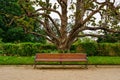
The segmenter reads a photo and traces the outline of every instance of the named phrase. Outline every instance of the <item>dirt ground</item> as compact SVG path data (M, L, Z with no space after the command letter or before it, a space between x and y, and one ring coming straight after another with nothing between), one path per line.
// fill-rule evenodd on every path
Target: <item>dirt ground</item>
M33 67L31 66L7 66L3 65L5 66L0 66L0 80L120 80L120 66L100 66L97 68L93 66L89 66L89 68L87 69L33 69Z

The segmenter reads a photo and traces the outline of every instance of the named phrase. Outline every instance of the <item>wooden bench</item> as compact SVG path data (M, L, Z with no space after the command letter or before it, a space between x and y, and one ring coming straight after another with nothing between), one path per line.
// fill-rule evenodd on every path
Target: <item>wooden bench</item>
M38 62L60 62L62 65L62 62L86 62L85 66L87 69L88 58L87 60L87 55L86 54L82 54L74 53L75 54L71 53L66 53L62 54L64 53L55 54L51 54L47 53L48 54L44 53L38 53L35 55L35 59L34 68L36 68L37 61Z

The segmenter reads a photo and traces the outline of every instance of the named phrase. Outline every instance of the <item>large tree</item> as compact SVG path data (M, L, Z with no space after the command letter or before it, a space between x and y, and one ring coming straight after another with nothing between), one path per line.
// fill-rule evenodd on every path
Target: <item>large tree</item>
M29 31L28 28L31 28L30 26L24 26L24 29L27 29L26 32L28 32L36 35L45 37L45 38L51 42L56 45L57 48L64 51L65 50L69 50L71 46L79 37L90 36L98 37L104 35L104 33L102 34L97 33L93 32L96 34L88 34L92 32L89 31L104 32L104 31L111 32L120 33L120 29L119 28L115 28L111 22L116 21L116 24L119 24L120 15L119 6L117 5L115 0L106 0L102 1L98 0L19 0L19 3L24 12L26 13L25 16L30 17L37 20L42 26L42 27L40 28L44 30L46 34L43 34L37 33L31 30L31 29ZM30 7L29 6L31 5L35 7L35 10L31 11ZM57 15L58 17L59 22L54 18L57 18L53 15ZM110 16L108 17L106 19L106 16ZM71 24L71 25L69 24L70 22ZM119 25L118 27L120 27Z

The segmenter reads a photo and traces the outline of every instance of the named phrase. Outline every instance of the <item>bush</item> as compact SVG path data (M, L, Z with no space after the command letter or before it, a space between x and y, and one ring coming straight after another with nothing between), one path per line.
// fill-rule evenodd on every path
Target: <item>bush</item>
M28 43L17 43L19 44L11 43L1 43L0 46L0 55L15 56L33 56L37 53L59 53L59 52L54 45L50 44L46 44L34 43L30 43L26 42ZM89 42L85 42L83 43L75 44L71 46L70 52L73 53L87 53L88 56L120 56L120 43L99 43L91 42L87 43Z
M74 52L83 53L87 53L88 56L120 56L120 43L102 43L88 42L90 43L86 42L88 43L85 42L83 43L81 43L77 44L76 48Z
M0 55L3 55L3 51L0 50Z
M36 54L37 53L48 53L56 51L56 49L54 45L43 44L37 43L20 43L16 44L12 43L6 43L2 45L3 51L4 54L8 56L32 56Z
M101 56L108 56L110 48L110 46L106 43L102 43L100 44L99 42L98 47L98 55Z
M80 43L80 45L78 45L76 49L77 49L77 53L78 51L81 52L79 51L86 53L87 53L88 56L93 56L97 55L97 44L92 42L88 42L90 43Z
M99 43L98 46L98 56L120 56L120 43Z
M120 43L114 43L116 44L112 46L112 48L114 51L114 55L119 56L120 56Z

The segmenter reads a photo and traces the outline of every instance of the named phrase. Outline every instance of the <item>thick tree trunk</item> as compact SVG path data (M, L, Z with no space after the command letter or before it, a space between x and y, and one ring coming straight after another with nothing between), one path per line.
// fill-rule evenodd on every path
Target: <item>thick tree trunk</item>
M68 40L69 42L68 38L67 33L68 35L67 30L67 26L68 22L66 21L68 21L67 14L67 0L64 0L60 2L61 9L61 13L62 17L61 15L61 21L60 34L61 34L58 40L59 40L56 45L58 49L59 50L63 52L69 51L71 45L68 45Z
M66 52L66 53L70 51L70 48L72 44L58 43L60 44L56 45L58 50L64 53Z

